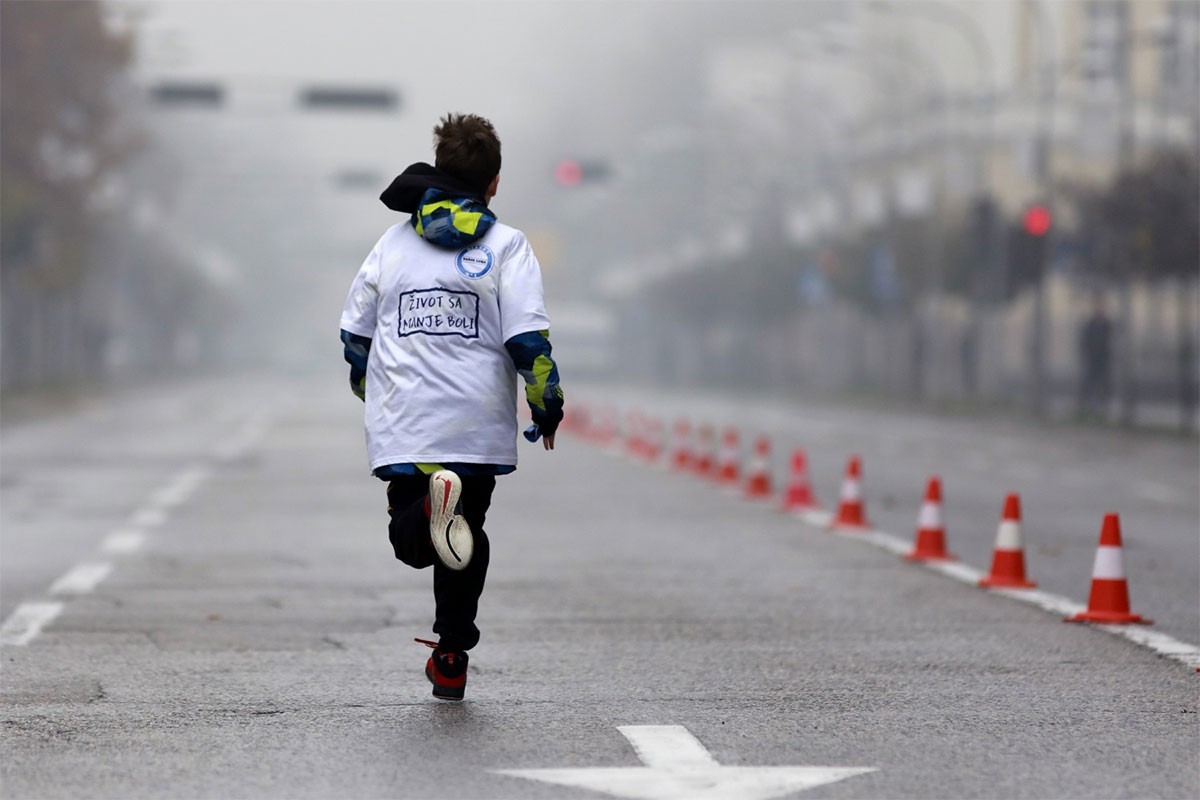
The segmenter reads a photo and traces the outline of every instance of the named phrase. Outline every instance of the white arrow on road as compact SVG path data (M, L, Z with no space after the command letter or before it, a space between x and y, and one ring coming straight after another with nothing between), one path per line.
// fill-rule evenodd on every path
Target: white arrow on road
M634 800L767 800L876 770L868 767L739 767L721 766L706 749L684 726L621 726L617 729L627 738L645 767L501 770L501 774L596 791Z

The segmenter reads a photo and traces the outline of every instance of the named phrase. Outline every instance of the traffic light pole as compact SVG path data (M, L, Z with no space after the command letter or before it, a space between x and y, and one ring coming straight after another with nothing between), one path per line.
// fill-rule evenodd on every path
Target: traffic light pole
M1056 57L1051 25L1045 10L1040 3L1034 3L1034 9L1038 23L1038 36L1041 53L1041 74L1038 110L1038 145L1036 155L1036 168L1042 192L1042 201L1047 208L1054 209L1053 184L1054 112L1056 89ZM1045 366L1044 362L1046 321L1045 290L1046 262L1053 230L1051 225L1037 240L1038 245L1034 250L1034 304L1029 358L1031 411L1038 418L1045 417L1046 407Z
M1046 321L1044 283L1047 261L1048 238L1053 228L1050 209L1044 205L1035 205L1028 208L1022 220L1023 231L1029 245L1026 251L1033 270L1035 292L1030 347L1030 357L1031 411L1040 418L1045 414L1046 388L1044 354Z
M1135 422L1137 401L1132 302L1132 287L1135 252L1131 235L1127 230L1119 234L1117 257L1119 261L1117 273L1119 282L1117 373L1118 418L1122 427L1131 428ZM1133 117L1134 110L1131 65L1132 47L1131 10L1126 0L1120 0L1118 17L1120 28L1116 36L1119 95L1117 117L1118 132L1117 181L1127 174L1133 163L1134 156Z

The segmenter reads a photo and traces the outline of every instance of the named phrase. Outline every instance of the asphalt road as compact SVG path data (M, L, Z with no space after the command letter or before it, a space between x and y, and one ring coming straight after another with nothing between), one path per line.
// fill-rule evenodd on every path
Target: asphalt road
M366 475L357 403L333 368L319 379L206 380L112 396L13 422L0 429L0 608L11 640L17 616L36 604L60 606L25 642L0 645L4 730L0 763L4 797L334 797L587 798L605 794L536 779L539 775L643 797L769 797L769 780L812 779L803 797L1194 797L1200 794L1200 674L1129 641L954 581L871 546L829 534L689 476L658 470L563 434L554 453L523 444L521 469L500 481L488 526L494 553L465 703L435 701L422 674L431 613L430 576L395 562L386 539L383 486ZM944 476L949 544L965 561L986 569L1004 491L1022 491L1030 572L1046 589L1084 601L1102 512L1121 512L1133 605L1165 632L1193 644L1199 639L1196 441L863 410L595 387L579 389L577 398L773 433L777 459L798 443L808 449L818 496L832 503L847 454L863 455L868 512L880 528L911 535L927 472ZM860 772L755 770L763 767L862 768Z

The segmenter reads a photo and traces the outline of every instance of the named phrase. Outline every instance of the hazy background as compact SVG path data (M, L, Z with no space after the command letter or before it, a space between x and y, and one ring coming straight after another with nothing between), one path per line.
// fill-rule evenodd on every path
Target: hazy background
M446 111L471 111L492 119L504 143L504 170L495 212L529 234L543 263L555 345L566 385L607 379L797 395L876 396L940 407L1005 410L1193 430L1196 425L1200 3L1167 0L915 2L125 2L5 2L0 7L3 42L2 375L5 397L231 367L325 369L341 360L336 325L349 281L383 229L400 219L376 199L393 176L414 160L432 160L431 128ZM314 109L298 99L311 88L383 92L394 104ZM1038 205L1051 213L1046 236L1027 233L1025 212ZM1083 324L1099 308L1108 320L1082 349Z

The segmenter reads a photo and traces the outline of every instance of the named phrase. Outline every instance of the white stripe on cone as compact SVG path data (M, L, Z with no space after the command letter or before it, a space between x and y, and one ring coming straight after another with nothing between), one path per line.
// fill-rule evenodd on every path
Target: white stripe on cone
M1094 563L1093 574L1093 579L1118 580L1124 580L1126 576L1123 567L1122 552L1120 547L1100 546L1097 550Z
M859 484L857 480L849 479L844 482L841 494L841 499L845 501L856 501L861 499L861 492Z
M997 550L1014 551L1018 551L1022 550L1022 545L1020 525L1016 522L1011 520L1005 520L1000 523L998 527L995 547Z
M928 501L924 501L920 509L918 521L918 527L925 530L942 528L942 524L939 504Z

